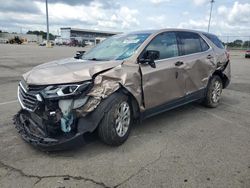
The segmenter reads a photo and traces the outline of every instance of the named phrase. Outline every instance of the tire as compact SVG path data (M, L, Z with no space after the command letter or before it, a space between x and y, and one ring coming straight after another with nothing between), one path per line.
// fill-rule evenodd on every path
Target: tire
M206 107L213 108L217 107L219 104L219 103L221 96L223 86L222 81L220 77L216 75L214 75L211 79L208 85L206 95L204 100L203 103Z
M114 101L112 101L111 107L109 111L105 113L103 118L99 125L98 130L98 134L101 140L106 144L114 146L118 146L124 143L127 139L129 135L131 129L132 119L132 113L131 106L129 102L128 97L120 93L115 93L112 95L116 95Z

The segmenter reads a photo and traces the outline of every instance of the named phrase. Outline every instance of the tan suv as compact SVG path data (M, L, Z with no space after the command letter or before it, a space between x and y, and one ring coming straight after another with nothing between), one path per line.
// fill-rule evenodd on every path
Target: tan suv
M107 39L86 53L79 53L76 57L51 62L40 65L25 74L18 87L18 98L22 108L14 118L14 122L23 139L38 147L49 150L70 148L85 140L83 136L96 130L102 141L110 145L120 145L128 138L133 122L142 120L154 115L194 101L200 101L208 107L216 107L219 103L222 91L230 82L230 67L229 56L219 39L215 35L191 30L169 29L155 31L143 31L117 35Z

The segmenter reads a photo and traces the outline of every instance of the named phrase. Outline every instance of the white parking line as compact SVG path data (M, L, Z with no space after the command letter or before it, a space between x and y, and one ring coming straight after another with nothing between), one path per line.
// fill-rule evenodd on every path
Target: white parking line
M18 100L11 100L13 101L9 101L1 103L0 102L0 106L3 105L14 103L18 102Z

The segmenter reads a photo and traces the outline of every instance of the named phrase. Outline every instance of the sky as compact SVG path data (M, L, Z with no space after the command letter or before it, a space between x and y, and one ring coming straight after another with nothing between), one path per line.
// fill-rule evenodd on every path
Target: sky
M61 27L69 27L85 29L92 29L110 31L126 32L139 30L169 28L181 28L194 29L203 31L207 31L210 8L210 0L48 0L49 4L49 11L50 31L54 34L58 34ZM41 30L46 31L45 0L0 0L0 30L11 32L26 32L29 30ZM250 0L215 0L213 8L210 32L221 36L250 36Z

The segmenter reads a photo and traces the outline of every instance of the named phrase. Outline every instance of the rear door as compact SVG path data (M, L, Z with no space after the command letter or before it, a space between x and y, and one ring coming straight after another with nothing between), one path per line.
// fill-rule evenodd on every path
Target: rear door
M229 58L228 54L224 47L222 42L221 42L217 36L207 33L203 33L203 35L209 39L212 43L213 44L214 44L215 53L216 57L216 61L218 65L218 67L221 66L225 65L228 62Z
M176 34L173 32L166 32L158 35L154 38L144 50L144 52L148 50L156 50L160 52L160 58L157 60L155 60L156 68L152 68L152 67L146 64L141 64L142 78L142 84L144 95L144 104L146 109L152 108L158 106L174 99L180 98L185 95L184 78L182 73L178 66L176 66L176 62L178 62L179 57Z
M185 94L187 95L203 89L207 86L210 75L212 74L215 68L215 55L213 50L199 34L191 32L178 31L176 32L181 60L184 64L183 69L183 75L185 78Z

